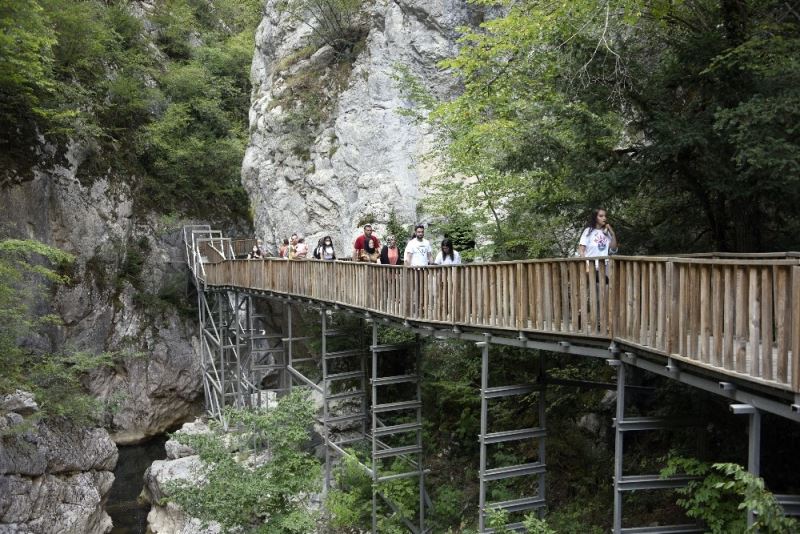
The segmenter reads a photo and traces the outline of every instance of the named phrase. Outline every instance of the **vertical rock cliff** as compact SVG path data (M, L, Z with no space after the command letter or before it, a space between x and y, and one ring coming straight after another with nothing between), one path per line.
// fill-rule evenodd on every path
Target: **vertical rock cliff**
M381 0L365 5L362 40L356 44L352 60L343 59L327 46L318 46L310 28L314 21L300 22L280 8L281 2L268 0L265 17L258 30L252 72L254 88L250 118L250 142L243 165L242 180L255 208L255 230L272 246L293 232L305 232L312 247L318 237L331 234L341 256L347 254L360 225L367 222L386 224L393 210L401 223L415 222L422 188L436 170L423 159L433 141L430 131L401 114L401 110L410 106L396 77L400 67L416 77L435 95L444 99L456 90L455 81L435 68L438 61L454 54L458 27L470 23L472 15L465 0ZM298 139L297 120L306 134Z
M32 171L32 179L15 180L4 188L0 223L6 236L39 240L74 254L77 259L70 275L71 283L56 290L50 307L64 322L45 337L28 341L50 351L69 349L122 354L114 368L97 371L85 381L89 389L109 405L106 425L115 441L121 444L136 442L161 433L197 412L202 396L202 379L191 341L197 330L194 314L181 314L166 299L188 306L191 298L187 293L187 276L177 224L152 216L135 216L124 179L110 177L83 184L76 178L81 162L80 154L70 150L65 161L53 163L46 159Z

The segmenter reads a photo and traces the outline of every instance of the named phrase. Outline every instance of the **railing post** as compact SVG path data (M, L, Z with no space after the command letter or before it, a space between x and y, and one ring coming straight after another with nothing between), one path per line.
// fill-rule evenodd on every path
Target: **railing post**
M665 308L665 336L664 343L665 353L670 356L674 351L674 323L677 319L675 315L675 301L674 297L675 279L675 267L673 262L667 260L665 271L665 281L666 295L662 296L668 300Z
M409 305L409 298L408 294L409 290L409 272L410 270L407 266L403 266L401 273L401 315L404 320L407 320L409 313L408 307Z
M791 305L792 312L790 329L792 352L791 369L792 377L791 381L794 393L800 393L800 266L792 267L792 282Z
M616 334L615 330L615 326L617 322L616 311L618 308L618 295L617 291L619 276L619 271L617 262L612 255L609 259L607 268L611 270L611 274L607 288L606 301L607 311L607 335L613 340Z

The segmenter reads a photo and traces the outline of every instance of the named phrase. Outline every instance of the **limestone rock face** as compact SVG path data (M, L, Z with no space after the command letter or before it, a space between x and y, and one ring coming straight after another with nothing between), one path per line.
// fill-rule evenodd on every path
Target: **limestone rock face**
M199 457L188 447L170 438L165 445L169 459L156 461L146 470L144 477L145 486L141 496L153 506L148 514L148 531L154 534L218 534L222 530L216 522L204 527L201 521L186 514L181 507L170 502L163 505L159 502L168 494L166 486L170 481L183 480L202 483L198 470L202 464ZM198 421L185 424L178 432L189 434L205 433L210 431L204 423Z
M63 324L40 338L26 341L37 349L55 351L68 347L93 353L112 352L121 355L113 368L98 371L86 381L89 389L111 407L106 424L119 444L133 443L161 433L197 413L202 397L202 379L192 346L197 330L195 317L179 314L160 297L165 295L189 301L186 292L188 280L180 234L180 222L134 214L127 186L121 178L98 179L89 184L80 183L77 176L83 157L78 148L72 146L62 164L43 159L30 180L11 180L0 195L0 226L13 238L34 238L72 253L77 259L70 276L71 283L58 289L52 301L40 305L61 317Z
M10 425L0 444L0 533L46 534L57 532L67 534L99 534L109 532L112 526L111 520L104 510L104 503L114 479L113 470L117 461L117 448L104 429L89 429L75 426L67 422L45 424L40 422L28 428L15 429ZM23 420L16 423L23 425L27 423Z
M295 131L284 125L295 109L283 109L287 91L294 91L289 79L306 68L312 73L330 52L323 47L303 61L291 60L308 42L309 26L296 23L276 8L277 0L267 0L266 16L258 29L252 71L254 86L250 119L251 138L242 169L242 181L254 204L256 231L274 251L278 241L294 232L303 232L312 248L320 236L332 235L339 257L350 255L353 238L359 233L358 223L371 219L382 236L392 210L401 222L414 222L422 184L436 172L431 164L422 160L432 141L431 133L398 112L411 106L394 78L400 65L421 80L437 96L451 95L457 90L452 79L438 72L434 64L455 52L456 27L469 23L471 15L465 0L380 0L371 7L363 51L356 57L343 90L336 96L332 111L314 130L313 140L298 150Z

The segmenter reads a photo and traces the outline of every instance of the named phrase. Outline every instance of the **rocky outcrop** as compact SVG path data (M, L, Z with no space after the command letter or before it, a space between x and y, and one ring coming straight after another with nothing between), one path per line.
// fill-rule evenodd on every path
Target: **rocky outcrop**
M104 429L78 427L66 421L37 423L21 414L29 415L36 411L35 403L24 401L21 406L17 401L21 398L33 399L25 393L18 393L0 400L0 432L3 436L0 446L0 533L49 534L55 532L66 534L97 534L109 532L112 526L110 517L105 513L103 506L114 479L113 470L117 461L117 448ZM20 411L7 411L10 407Z
M455 93L454 81L435 67L438 61L455 53L456 27L469 23L471 15L465 0L386 0L373 3L368 18L362 52L356 58L340 94L328 94L337 88L332 85L319 92L299 97L289 106L286 94L296 90L298 77L308 70L308 76L333 76L342 72L341 65L322 68L331 52L323 47L303 60L296 60L310 41L308 25L295 23L285 11L276 9L277 0L267 1L266 15L258 30L252 72L254 88L250 118L251 136L242 171L242 181L254 204L256 230L272 248L281 239L296 231L304 232L312 246L321 235L332 235L341 255L346 255L361 222L377 222L381 233L393 210L398 220L407 223L416 221L418 201L425 181L436 173L433 165L423 159L433 140L430 132L398 112L411 106L395 78L401 66L425 84L433 94L442 97ZM327 116L314 125L306 146L298 147L297 130L286 125L303 109L303 100L332 99L334 103Z
M51 303L43 304L62 318L63 325L28 343L41 350L57 351L67 347L94 353L111 352L118 355L115 366L97 372L87 379L86 386L109 405L107 425L116 441L121 444L134 443L163 432L197 413L202 395L202 378L192 345L197 329L194 314L178 314L175 304L188 305L187 287L188 281L180 234L181 222L134 214L129 193L123 179L99 179L84 185L77 178L82 161L81 151L73 146L62 163L41 162L50 166L35 169L31 180L20 180L2 190L0 226L8 236L34 238L72 253L78 258L70 273L71 283L57 290Z
M165 445L168 459L155 462L145 471L142 498L153 505L148 515L148 531L154 534L217 534L222 531L218 523L204 526L201 521L186 514L181 507L171 502L164 503L162 499L168 495L167 483L177 480L185 480L200 483L199 469L201 465L200 459L190 447L170 438ZM185 425L177 432L188 434L197 434L210 432L209 428L199 420Z

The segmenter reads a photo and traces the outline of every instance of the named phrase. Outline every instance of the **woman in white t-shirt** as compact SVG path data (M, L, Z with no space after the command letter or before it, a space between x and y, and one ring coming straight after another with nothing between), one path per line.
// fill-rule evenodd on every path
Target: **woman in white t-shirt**
M452 242L450 239L446 238L441 242L441 249L438 253L434 261L434 265L440 265L461 264L461 259L459 253L453 249Z
M617 252L618 248L618 242L614 231L610 224L607 223L607 217L606 210L598 208L593 210L589 220L581 235L578 248L580 256L589 258L594 257L604 257Z

